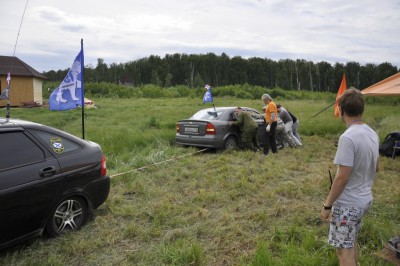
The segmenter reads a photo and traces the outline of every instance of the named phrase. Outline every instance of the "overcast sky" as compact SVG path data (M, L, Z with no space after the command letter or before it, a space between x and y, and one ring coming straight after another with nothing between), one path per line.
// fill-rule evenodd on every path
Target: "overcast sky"
M43 0L29 0L23 20L22 19L27 0L0 1L0 55L7 56L16 56L40 72L69 68L79 52L82 38L84 43L85 65L97 66L97 58L103 58L106 64L124 63L153 55L163 57L167 54L182 53L188 54L225 53L230 57L239 56L244 58L255 57L268 58L277 61L281 59L302 59L315 62L344 63L355 61L363 65L367 63L379 64L386 61L400 68L400 0L353 0L349 1L323 0L302 1L296 0L118 0L111 1L97 0L71 0L65 1Z

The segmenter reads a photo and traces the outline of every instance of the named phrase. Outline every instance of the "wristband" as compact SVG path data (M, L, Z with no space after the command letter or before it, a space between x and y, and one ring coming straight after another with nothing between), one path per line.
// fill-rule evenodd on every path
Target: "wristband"
M323 203L324 210L331 210L332 208L332 206L328 206L324 204L326 203Z

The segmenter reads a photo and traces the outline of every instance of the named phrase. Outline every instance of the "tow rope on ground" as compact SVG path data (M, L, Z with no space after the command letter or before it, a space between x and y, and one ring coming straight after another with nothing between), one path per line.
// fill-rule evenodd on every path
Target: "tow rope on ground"
M142 170L149 167L164 163L172 160L179 159L184 157L193 155L199 153L201 153L209 149L207 148L196 152L183 155L176 157L174 156L167 160L166 160L152 164L141 167L128 171L121 173L115 174L110 176L110 178L112 178L129 173L136 171Z

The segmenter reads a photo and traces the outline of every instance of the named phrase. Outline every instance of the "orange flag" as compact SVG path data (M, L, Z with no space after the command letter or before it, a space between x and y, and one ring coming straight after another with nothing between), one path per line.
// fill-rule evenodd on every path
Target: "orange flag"
M341 83L337 94L335 103L334 107L334 111L335 117L338 117L339 115L339 110L338 103L339 99L343 93L347 90L347 86L345 74L343 74L342 82Z

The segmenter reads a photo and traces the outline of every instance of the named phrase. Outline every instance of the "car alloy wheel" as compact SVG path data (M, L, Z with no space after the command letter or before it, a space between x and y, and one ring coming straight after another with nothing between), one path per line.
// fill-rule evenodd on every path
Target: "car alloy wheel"
M74 231L80 229L86 220L88 215L88 210L86 202L82 198L76 197L71 197L73 198L68 198L62 201L58 206L52 213L48 222L46 228L47 233L51 236L57 236L61 234L65 233L69 231Z
M237 148L237 141L235 137L233 136L229 136L225 141L224 145L224 149L233 149Z

